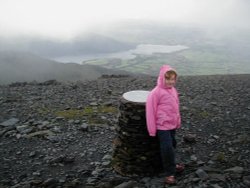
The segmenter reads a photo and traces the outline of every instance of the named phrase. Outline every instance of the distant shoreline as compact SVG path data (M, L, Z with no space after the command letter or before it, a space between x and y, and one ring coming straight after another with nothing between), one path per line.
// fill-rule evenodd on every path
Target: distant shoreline
M66 56L64 56L53 58L53 60L63 63L68 63L72 62L80 64L85 61L92 60L108 58L128 59L133 59L138 55L152 55L156 53L171 53L186 49L190 48L189 47L184 45L165 45L145 44L138 44L136 48L124 51L117 52L113 53L103 53L87 55Z

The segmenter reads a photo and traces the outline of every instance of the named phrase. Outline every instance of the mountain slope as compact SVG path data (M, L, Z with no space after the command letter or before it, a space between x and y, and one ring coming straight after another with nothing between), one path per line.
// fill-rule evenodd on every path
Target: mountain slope
M6 39L0 36L0 50L10 50L17 51L24 50L28 52L36 54L40 56L47 57L55 57L66 56L79 55L88 54L105 53L109 53L127 50L133 48L135 44L124 41L120 41L116 39L98 34L89 34L85 35L78 36L73 39L68 41L64 41L53 39L49 39L37 37L23 36L10 39Z
M66 81L89 80L95 79L104 74L128 74L123 71L116 71L99 67L100 66L86 65L81 65L74 63L63 64L58 62L49 60L29 53L8 51L0 51L0 84L8 84L12 82L16 82L33 81L33 80L40 81L44 81L52 79L55 79L59 81Z

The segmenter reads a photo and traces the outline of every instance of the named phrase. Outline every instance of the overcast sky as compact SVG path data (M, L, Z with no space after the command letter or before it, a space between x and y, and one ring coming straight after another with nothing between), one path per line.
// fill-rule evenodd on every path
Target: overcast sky
M86 31L98 25L106 25L116 21L129 19L159 21L175 23L189 23L209 26L210 27L224 26L238 28L250 28L250 0L0 0L0 35L4 36L31 35L38 35L51 37L70 38L81 32Z

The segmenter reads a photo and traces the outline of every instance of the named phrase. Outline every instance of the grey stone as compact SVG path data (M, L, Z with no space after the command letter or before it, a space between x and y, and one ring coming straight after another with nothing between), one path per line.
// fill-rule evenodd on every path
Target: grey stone
M93 106L98 106L98 103L96 102L92 102L88 105Z
M74 124L80 124L82 122L80 120L76 120L75 119Z
M11 119L5 121L1 123L0 124L2 126L6 127L10 126L14 126L15 124L19 122L19 119L15 118L11 118Z
M190 158L191 161L197 161L197 156L193 155L191 155Z
M104 161L106 162L102 162L102 166L104 166L105 167L110 165L111 163L111 161Z
M212 184L211 187L214 188L223 188L217 184Z
M243 167L235 166L235 167L224 170L226 172L238 173L239 174L243 173L244 169Z
M212 180L214 180L212 179L221 181L225 182L226 180L226 176L223 174L216 174L213 173L209 174L209 176Z
M94 185L98 180L98 179L93 177L89 177L87 180L87 183L85 184L90 185Z
M203 169L199 169L195 171L196 174L200 179L205 180L209 178L209 176Z
M137 182L133 181L127 181L129 182L124 182L121 184L114 187L115 188L133 188L137 186Z
M243 183L248 186L250 187L250 176L244 176L243 179Z
M22 133L24 130L29 128L29 126L27 125L20 125L22 126L17 126L16 129L18 132Z
M80 130L83 131L88 131L89 129L89 125L85 123L84 123L80 126Z
M32 151L31 153L30 151L29 157L33 157L36 156L37 152L36 151Z
M55 186L58 181L56 179L52 178L47 178L49 179L46 179L43 183L44 186L48 187L51 186L49 187Z
M111 160L112 158L112 156L110 155L106 155L101 159L104 160Z
M52 131L48 130L44 130L42 131L38 131L25 136L27 138L29 138L37 136L44 136L53 135L54 133Z
M188 134L183 137L184 141L191 143L197 142L196 141L197 135L195 134Z

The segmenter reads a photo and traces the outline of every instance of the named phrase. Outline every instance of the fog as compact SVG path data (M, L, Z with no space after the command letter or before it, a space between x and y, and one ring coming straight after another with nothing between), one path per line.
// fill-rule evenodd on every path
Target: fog
M54 57L81 55L87 54L108 53L123 51L136 48L137 45L144 44L175 45L189 45L190 41L193 43L204 42L208 38L232 40L226 43L243 42L245 44L249 41L250 25L250 1L246 0L146 0L107 0L103 1L95 0L55 0L51 1L47 0L24 0L20 1L16 0L0 0L0 51L8 50L21 51L27 51L47 58ZM235 45L242 46L242 44L236 44Z
M39 36L45 38L53 39L70 40L80 34L92 31L100 31L111 25L127 20L142 20L152 22L158 22L176 24L187 24L194 25L208 29L212 31L220 29L226 32L228 30L245 30L250 28L250 1L246 0L169 0L128 0L124 1L118 0L107 0L103 1L95 0L35 0L0 0L0 34L2 37L9 38L24 36Z

